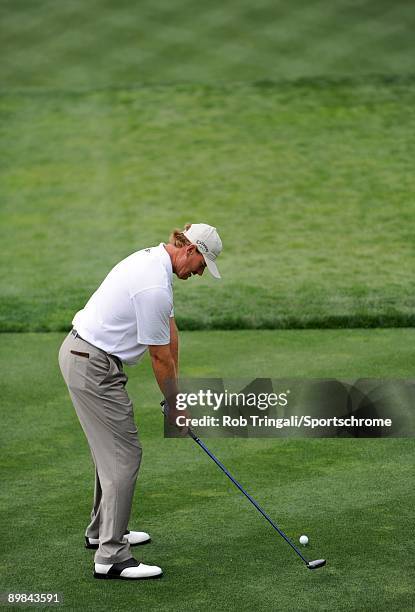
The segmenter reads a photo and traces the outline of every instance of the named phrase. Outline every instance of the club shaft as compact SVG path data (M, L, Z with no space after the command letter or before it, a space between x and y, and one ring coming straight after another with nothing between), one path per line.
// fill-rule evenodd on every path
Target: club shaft
M307 559L302 554L299 550L282 530L277 526L263 509L259 505L255 500L240 484L229 472L225 467L206 446L201 439L197 437L190 428L188 432L192 438L208 455L235 485L256 508L272 526L285 540L306 564L308 563Z

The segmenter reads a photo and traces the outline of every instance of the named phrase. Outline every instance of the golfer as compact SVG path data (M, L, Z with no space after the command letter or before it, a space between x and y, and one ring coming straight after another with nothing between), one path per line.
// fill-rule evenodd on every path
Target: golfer
M65 339L59 351L59 365L76 412L89 444L95 468L95 490L90 522L85 533L85 547L96 549L94 571L95 578L114 579L133 579L154 578L162 576L162 568L139 562L134 558L130 547L150 541L150 535L144 532L128 530L134 491L142 454L131 401L125 388L128 379L123 370L123 364L133 365L139 361L148 349L155 377L164 397L168 397L170 407L169 418L173 424L178 414L175 404L177 389L178 357L178 333L174 318L172 283L172 274L185 281L192 275L203 275L206 266L215 278L221 278L215 261L222 249L222 243L215 227L204 224L187 224L183 230L173 230L169 242L135 252L114 267L83 308L74 316L72 330Z

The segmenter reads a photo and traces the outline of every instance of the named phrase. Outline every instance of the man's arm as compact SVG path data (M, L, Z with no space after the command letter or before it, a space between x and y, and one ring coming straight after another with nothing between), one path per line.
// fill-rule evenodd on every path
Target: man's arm
M153 345L149 346L149 351L155 376L161 392L166 399L168 399L172 407L175 408L176 396L178 392L177 383L177 379L175 362L170 348L170 344L166 345Z
M191 416L185 411L178 411L176 407L176 398L178 391L176 366L174 358L171 351L171 344L166 345L149 345L149 351L156 380L162 393L163 397L167 399L169 406L168 418L169 422L175 425L177 416L181 415L186 417ZM184 436L187 432L187 428L179 428Z
M180 376L179 375L179 346L178 331L177 326L175 322L175 318L170 316L170 350L175 364L176 372L176 377Z

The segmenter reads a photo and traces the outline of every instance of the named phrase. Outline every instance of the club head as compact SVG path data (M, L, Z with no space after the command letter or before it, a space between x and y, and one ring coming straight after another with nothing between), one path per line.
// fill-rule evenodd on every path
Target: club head
M318 559L320 560L308 561L307 564L308 569L317 569L324 566L326 564L326 560L324 559Z

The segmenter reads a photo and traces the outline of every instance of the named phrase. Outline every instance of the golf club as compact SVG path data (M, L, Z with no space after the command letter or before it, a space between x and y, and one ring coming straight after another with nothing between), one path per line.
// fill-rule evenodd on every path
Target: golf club
M215 456L192 430L188 427L188 434L204 451L226 475L273 527L284 539L304 562L309 569L317 569L324 566L326 563L326 559L320 559L311 561L306 559L298 548L288 537L272 520L268 515L251 496L229 472L225 467ZM164 415L167 416L168 412L168 405L166 400L164 400L160 403Z

